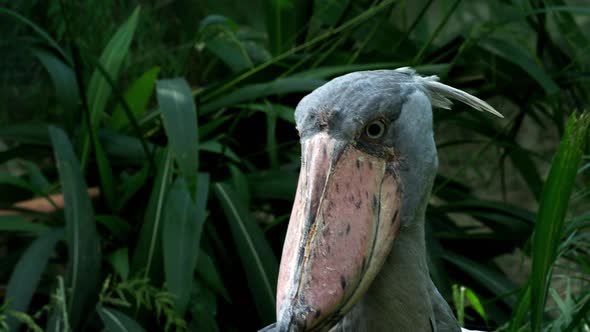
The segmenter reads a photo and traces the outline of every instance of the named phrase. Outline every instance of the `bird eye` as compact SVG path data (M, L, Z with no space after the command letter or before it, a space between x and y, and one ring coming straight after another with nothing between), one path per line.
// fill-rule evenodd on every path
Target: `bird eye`
M365 132L368 138L373 139L377 139L382 137L385 133L385 125L382 121L378 120L374 121L367 126L366 125Z

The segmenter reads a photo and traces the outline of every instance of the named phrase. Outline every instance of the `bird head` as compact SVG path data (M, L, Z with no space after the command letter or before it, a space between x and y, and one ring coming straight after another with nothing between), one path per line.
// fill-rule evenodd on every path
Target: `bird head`
M478 109L498 113L486 103L464 92L438 82L436 77L420 77L407 67L396 70L382 70L351 73L334 79L304 97L296 108L295 116L302 147L301 168L297 191L282 254L277 291L277 331L326 331L337 323L352 307L366 291L380 270L400 229L413 221L422 200L427 199L437 169L437 157L432 128L432 106L450 108L449 98L457 99Z

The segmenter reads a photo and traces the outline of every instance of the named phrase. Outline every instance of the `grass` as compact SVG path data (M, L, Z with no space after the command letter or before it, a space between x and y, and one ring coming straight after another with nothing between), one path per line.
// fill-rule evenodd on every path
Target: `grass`
M153 325L160 330L251 331L273 321L277 266L297 179L300 152L292 113L299 99L329 79L351 71L414 66L422 75L439 75L446 82L488 100L509 116L498 122L455 105L454 110L434 112L440 157L458 155L452 167L441 166L428 212L427 239L433 279L466 327L507 331L586 331L590 323L590 252L587 239L590 226L587 147L588 115L583 111L589 100L588 71L588 9L571 1L403 1L250 1L246 11L242 2L168 2L138 6L132 1L107 2L94 0L80 4L37 1L0 5L0 27L6 32L0 46L7 59L27 58L30 62L0 63L0 98L7 101L0 116L0 208L21 213L0 216L1 242L6 251L0 257L0 277L6 290L0 313L0 325L11 329L142 331ZM499 258L518 252L533 267L519 279L508 273ZM47 214L15 208L13 203L38 197L59 208ZM556 133L541 144L530 144L532 133ZM65 207L50 198L58 192L65 194ZM528 200L514 201L510 192L516 191ZM496 195L490 195L489 183L499 183ZM98 198L90 197L89 189L101 191ZM267 128L253 133L253 126Z

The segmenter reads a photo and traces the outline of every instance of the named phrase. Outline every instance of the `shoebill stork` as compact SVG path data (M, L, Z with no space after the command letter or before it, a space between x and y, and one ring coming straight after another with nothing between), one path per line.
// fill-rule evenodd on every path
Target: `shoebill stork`
M301 170L295 199L282 254L277 291L277 322L262 331L461 331L452 311L432 282L427 264L424 224L425 212L438 163L432 125L432 107L450 108L452 98L477 109L503 117L487 103L462 91L440 83L436 76L421 77L408 67L395 70L384 70L357 72L335 78L303 98L296 108L295 116L302 149Z

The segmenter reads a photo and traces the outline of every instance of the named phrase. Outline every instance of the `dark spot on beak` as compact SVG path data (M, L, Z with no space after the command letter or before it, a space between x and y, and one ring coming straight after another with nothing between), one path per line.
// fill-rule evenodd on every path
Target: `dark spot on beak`
M362 204L362 201L360 200L354 203L354 204L357 209L360 209Z
M350 231L351 227L350 224L347 224L346 233L348 235Z
M346 287L347 283L344 275L341 275L340 278L340 284L343 291Z

